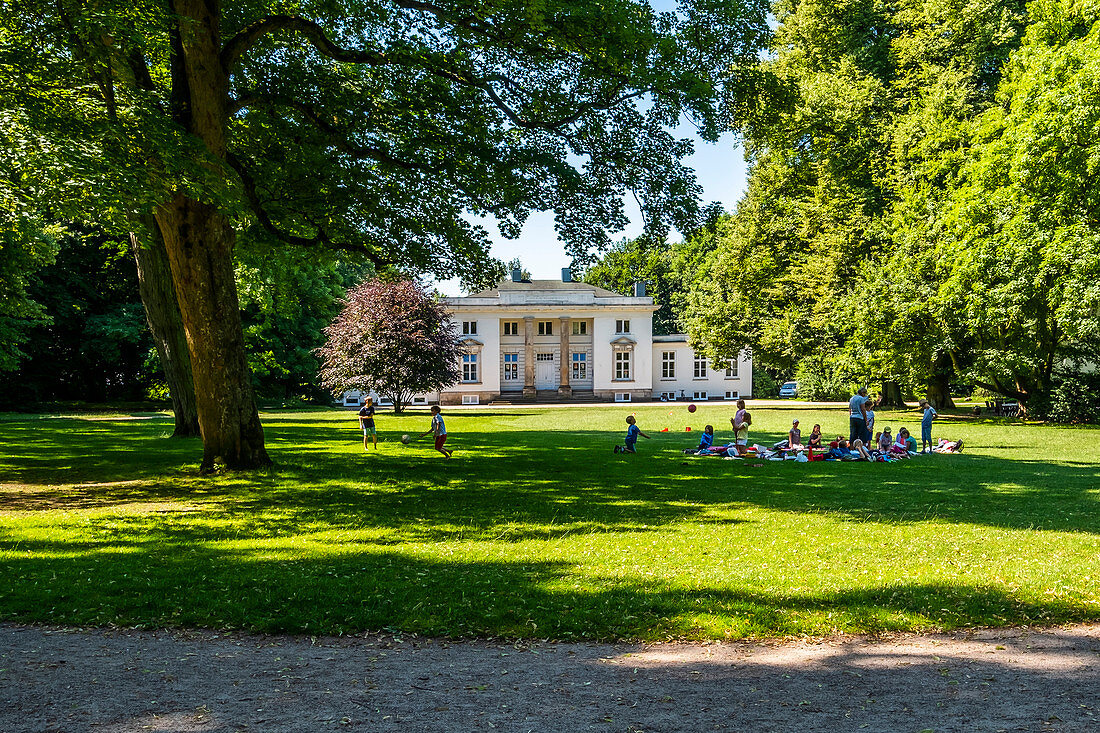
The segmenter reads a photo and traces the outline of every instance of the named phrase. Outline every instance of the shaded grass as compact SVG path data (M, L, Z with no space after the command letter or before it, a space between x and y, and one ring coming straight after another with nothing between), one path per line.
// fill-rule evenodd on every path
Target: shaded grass
M613 455L628 410L608 407L456 412L446 418L457 457L445 462L426 441L402 447L395 436L427 429L426 413L380 417L383 451L365 456L353 413L332 411L265 414L263 419L277 467L260 473L199 477L197 441L170 439L171 422L165 417L0 419L0 619L79 624L180 625L336 634L385 628L431 634L569 638L727 638L1054 623L1100 618L1100 588L1095 570L1100 549L1099 468L1085 447L1095 442L1096 431L963 419L937 424L937 432L967 440L965 455L924 457L892 465L764 463L683 457L707 421L727 436L730 406L704 406L693 417L681 406L630 407L650 436L636 456ZM775 442L798 415L806 433L815 419L834 433L847 427L844 411L814 413L756 409L753 440ZM879 424L917 426L915 414L879 414Z

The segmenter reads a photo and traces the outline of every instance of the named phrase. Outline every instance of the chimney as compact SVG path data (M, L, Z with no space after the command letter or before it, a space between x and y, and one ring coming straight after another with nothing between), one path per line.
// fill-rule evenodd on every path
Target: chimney
M511 280L518 283L522 281L522 270L517 268L511 271Z
M562 282L567 283L572 282L571 269L567 267L561 269L562 277Z
M634 297L646 297L646 290L644 281L636 281L633 286L634 292Z

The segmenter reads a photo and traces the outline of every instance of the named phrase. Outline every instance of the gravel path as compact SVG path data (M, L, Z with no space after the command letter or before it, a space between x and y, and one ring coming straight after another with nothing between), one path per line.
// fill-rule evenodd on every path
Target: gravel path
M0 732L187 732L360 730L367 731L870 731L1100 731L1100 625L1045 631L1009 630L950 635L907 636L886 640L843 638L820 642L612 645L593 644L461 642L375 635L350 638L313 638L169 631L79 630L0 624Z

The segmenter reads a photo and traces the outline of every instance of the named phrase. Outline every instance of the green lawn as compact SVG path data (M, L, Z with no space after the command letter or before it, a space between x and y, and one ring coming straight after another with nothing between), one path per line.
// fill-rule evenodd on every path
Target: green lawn
M607 639L714 639L1100 620L1100 465L1094 459L1100 431L1013 424L1002 420L938 422L936 434L966 439L965 455L926 456L895 464L759 462L692 458L681 455L708 421L726 438L732 405L705 405L693 416L682 405L447 412L454 460L443 460L426 441L403 447L395 437L427 429L427 413L380 417L382 452L365 456L352 412L271 412L263 417L276 469L253 475L198 476L199 443L167 438L172 422L166 416L0 417L0 619L72 624L204 627L323 633L386 629L437 635ZM798 415L805 435L816 420L830 433L848 430L845 411L755 409L752 440L775 442ZM651 437L634 457L612 454L631 410ZM919 435L918 418L881 412L878 425L907 425Z

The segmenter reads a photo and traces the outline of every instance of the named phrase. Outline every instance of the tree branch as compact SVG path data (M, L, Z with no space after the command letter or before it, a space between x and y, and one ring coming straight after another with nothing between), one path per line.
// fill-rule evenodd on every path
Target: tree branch
M311 238L291 234L280 229L272 220L264 208L258 194L255 180L244 163L230 153L227 157L227 162L237 173L242 183L245 195L250 207L262 228L278 240L292 245L307 248L321 246L330 249L359 253L365 255L378 270L393 264L390 260L380 256L363 246L333 241L322 228L318 227L315 236Z
M232 103L231 114L249 107L258 107L268 109L284 107L297 111L317 128L329 136L329 142L346 154L354 158L372 160L401 169L431 172L438 172L438 168L423 163L396 158L380 147L360 145L352 142L334 125L312 107L304 102L279 96L255 93L243 95Z
M227 42L220 55L222 64L228 74L247 51L263 36L283 30L301 32L319 54L338 61L376 66L394 65L412 69L418 69L461 86L482 91L497 108L517 127L556 132L580 119L587 112L598 109L607 109L648 93L652 89L644 89L623 95L624 81L615 86L604 101L579 103L573 112L549 121L527 119L504 100L493 84L498 83L516 90L522 89L522 85L505 74L479 76L446 60L438 54L409 54L397 52L346 49L334 43L317 23L298 16L275 15L267 17L248 26ZM402 0L407 8L442 13L444 12L425 3Z
M318 24L300 16L280 15L272 15L257 21L247 26L227 42L221 51L220 58L223 67L229 74L246 52L263 36L283 30L292 30L303 34L319 53L333 59L349 63L358 63L372 65L383 65L390 62L382 52L370 50L360 51L345 49L332 42Z

